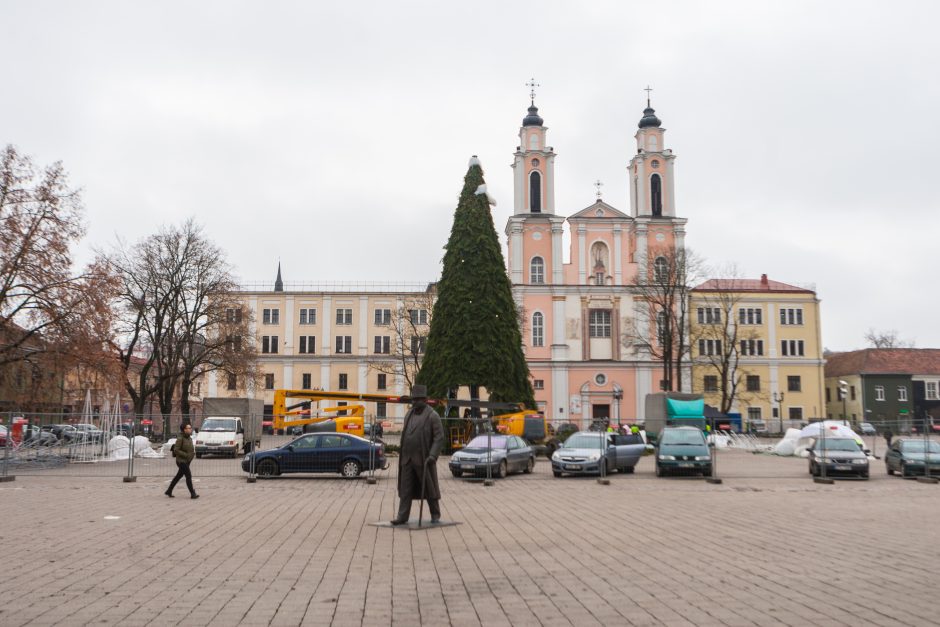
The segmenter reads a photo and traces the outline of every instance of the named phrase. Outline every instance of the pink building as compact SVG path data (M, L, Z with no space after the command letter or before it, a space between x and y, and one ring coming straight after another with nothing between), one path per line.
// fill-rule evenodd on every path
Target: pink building
M650 355L650 342L655 342L655 323L631 286L644 281L674 248L683 246L686 220L676 216L674 185L674 154L664 146L664 130L648 103L635 135L637 150L627 165L630 192L628 214L599 199L594 204L569 214L555 206L554 149L547 144L547 129L533 102L519 132L520 143L514 155L514 214L507 222L509 272L516 300L524 314L523 335L527 360L533 377L537 402L551 420L587 424L592 418L607 417L615 423L631 423L642 414L645 394L659 390L662 364ZM570 234L570 263L564 263L562 235L567 221Z

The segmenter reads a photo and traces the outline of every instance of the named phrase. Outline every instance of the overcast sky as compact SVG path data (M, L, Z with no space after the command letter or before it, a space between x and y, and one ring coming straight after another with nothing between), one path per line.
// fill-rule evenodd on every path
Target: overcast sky
M815 286L821 302L824 346L834 350L862 348L866 329L893 330L920 347L940 347L940 282L937 175L940 157L939 5L933 2L756 2L440 2L98 2L6 0L0 4L0 38L5 60L0 90L0 144L13 144L43 164L62 159L74 185L83 188L89 231L82 250L111 245L117 237L132 241L193 215L224 250L242 282L272 281L280 259L287 283L328 281L425 282L436 279L469 156L479 154L495 199L494 220L501 236L512 207L511 159L528 102L527 78L540 82L536 101L556 151L556 211L569 216L593 202L595 179L603 181L604 200L628 213L626 170L649 83L654 107L666 130L666 145L677 153L677 213L689 219L687 244L716 267L734 263L744 276Z

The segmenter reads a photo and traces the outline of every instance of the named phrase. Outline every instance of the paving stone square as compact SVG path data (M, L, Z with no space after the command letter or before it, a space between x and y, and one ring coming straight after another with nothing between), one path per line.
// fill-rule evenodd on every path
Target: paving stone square
M250 484L234 470L227 476L208 473L210 459L193 464L200 500L162 496L171 474L124 483L118 477L24 476L0 485L0 518L4 541L0 625L726 625L940 625L940 607L935 600L940 579L940 486L886 476L882 462L874 461L871 481L837 481L832 487L812 483L805 460L722 450L718 469L725 483L713 486L695 478L655 478L652 458L642 458L635 475L614 474L606 487L589 478L553 478L548 461L541 459L532 475L514 475L486 488L479 481L452 478L440 459L443 516L461 525L423 531L376 527L369 523L391 519L396 509L395 460L374 485L332 476L292 476Z

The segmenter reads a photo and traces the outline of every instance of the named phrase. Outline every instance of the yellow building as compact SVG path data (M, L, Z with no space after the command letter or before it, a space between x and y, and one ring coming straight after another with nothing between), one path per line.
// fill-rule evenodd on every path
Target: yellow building
M690 344L693 369L693 391L703 393L707 404L741 416L743 428L760 425L752 421L762 421L770 431L781 431L824 416L826 409L824 394L824 364L818 299L815 291L770 280L763 274L760 280L742 279L712 279L694 288L690 294Z
M422 355L430 321L432 286L359 284L306 285L285 291L279 270L274 289L245 290L240 293L246 309L253 314L252 333L257 343L260 377L258 386L228 376L210 377L206 396L246 396L264 399L266 413L271 413L274 389L313 389L395 395L407 394L414 361ZM398 404L366 403L366 415L392 419L403 418L406 407Z

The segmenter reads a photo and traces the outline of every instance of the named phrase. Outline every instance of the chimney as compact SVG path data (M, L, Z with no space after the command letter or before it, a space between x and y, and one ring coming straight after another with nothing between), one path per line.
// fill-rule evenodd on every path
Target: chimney
M764 288L768 288L769 286L768 278L766 273L765 273L761 275L761 281L760 279L761 287Z

